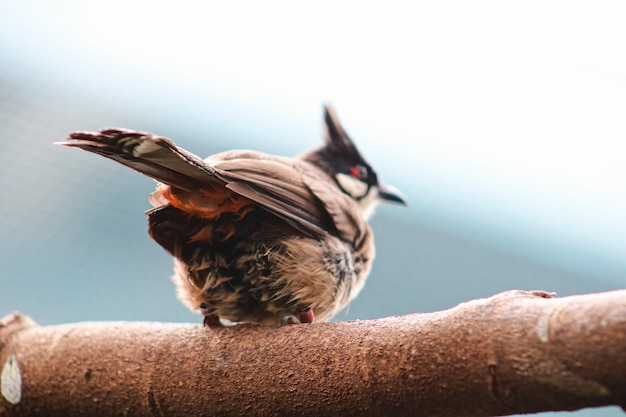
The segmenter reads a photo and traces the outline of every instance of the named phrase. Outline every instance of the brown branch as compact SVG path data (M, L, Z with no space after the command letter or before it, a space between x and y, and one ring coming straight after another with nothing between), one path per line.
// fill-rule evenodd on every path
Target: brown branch
M17 314L0 321L0 363L3 367L0 412L1 416L57 416L164 415L277 416L292 415L377 416L381 415L486 416L626 404L626 290L613 292L556 299L545 293L513 291L459 305L447 311L374 320L271 328L239 326L214 330L188 324L134 323L85 323L40 327Z

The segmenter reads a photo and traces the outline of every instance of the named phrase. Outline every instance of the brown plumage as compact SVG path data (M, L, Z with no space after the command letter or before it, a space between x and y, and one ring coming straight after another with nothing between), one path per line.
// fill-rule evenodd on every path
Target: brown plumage
M207 325L216 325L222 320L273 325L296 321L328 320L349 303L360 291L370 270L374 255L373 234L366 220L376 203L383 200L405 203L395 190L379 183L373 169L367 164L340 125L332 109L325 106L326 137L325 146L294 158L288 158L251 151L229 151L202 159L177 146L167 138L125 129L108 129L97 132L74 132L60 144L78 148L105 156L158 180L157 190L149 196L154 209L147 211L150 236L174 257L174 279L180 300L190 308L202 313Z

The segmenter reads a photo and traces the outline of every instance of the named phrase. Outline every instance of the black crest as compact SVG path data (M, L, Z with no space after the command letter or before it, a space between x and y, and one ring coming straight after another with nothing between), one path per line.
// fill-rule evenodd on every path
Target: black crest
M326 145L325 148L332 153L339 155L344 159L350 160L350 161L363 163L365 162L355 145L341 125L333 108L328 104L324 106L325 134L324 133Z

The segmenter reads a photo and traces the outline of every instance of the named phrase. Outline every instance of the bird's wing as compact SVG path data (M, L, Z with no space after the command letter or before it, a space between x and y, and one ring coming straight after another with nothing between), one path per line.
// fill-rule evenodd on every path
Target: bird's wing
M229 189L255 201L271 211L282 213L284 217L293 216L301 222L310 223L357 245L363 237L366 227L354 200L339 190L331 179L309 163L301 160L281 158L254 153L263 157L224 159L212 164L218 176L223 177Z
M331 217L324 206L303 182L301 173L284 159L280 158L275 159L268 155L247 152L246 155L263 155L263 159L243 157L213 162L211 166L214 170L216 177L222 180L226 188L260 205L265 209L282 218L298 229L310 235L320 236L328 232L336 235L336 229Z
M322 203L325 210L331 218L337 231L337 235L347 242L358 248L361 244L369 227L361 215L361 211L353 199L339 190L335 184L327 181L319 181L315 178L305 176L304 179L305 184Z
M206 162L195 155L177 146L169 139L142 132L119 129L108 129L98 132L75 132L59 144L78 148L105 156L159 181L186 191L193 191L223 187L251 201L284 220L300 231L311 236L319 236L329 233L339 236L346 241L353 242L355 237L354 227L347 227L353 221L346 221L344 211L350 203L345 195L331 183L315 180L316 170L306 162L281 158L254 152L233 152L227 159L219 158Z

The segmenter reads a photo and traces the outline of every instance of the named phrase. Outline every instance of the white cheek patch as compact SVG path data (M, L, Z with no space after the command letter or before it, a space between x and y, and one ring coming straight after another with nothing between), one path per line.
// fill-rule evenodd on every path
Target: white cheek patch
M342 189L352 197L352 198L357 199L363 198L368 192L368 185L365 183L355 178L350 175L340 173L335 176Z
M378 194L376 189L371 189L368 196L358 201L357 203L365 220L369 220L369 219L374 212L376 206L379 201Z

